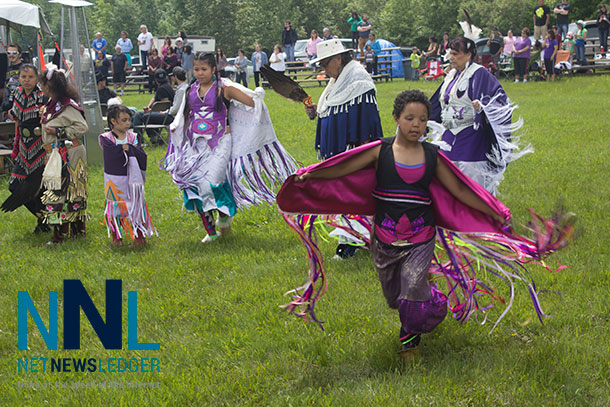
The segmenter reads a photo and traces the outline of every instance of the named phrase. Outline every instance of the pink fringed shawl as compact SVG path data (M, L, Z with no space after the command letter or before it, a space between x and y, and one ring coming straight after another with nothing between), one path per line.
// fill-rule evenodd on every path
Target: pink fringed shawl
M531 261L540 261L543 256L565 246L572 229L571 223L560 227L558 216L552 220L542 219L533 213L534 238L530 239L514 234L512 230L504 228L488 216L460 202L434 177L430 187L437 228L437 254L429 273L446 281L450 308L457 320L464 322L478 310L486 311L496 301L505 302L491 289L493 285L482 280L482 274L487 278L495 277L509 285L510 298L504 311L494 326L502 319L512 304L514 293L513 280L525 282L540 320L545 316L540 307L534 282L522 264ZM371 194L376 184L376 169L369 167L336 179L311 178L299 183L294 182L294 175L287 179L277 196L277 203L286 221L295 231L307 249L310 263L309 279L304 285L289 292L293 295L293 300L284 306L291 312L321 324L314 314L315 301L326 291L326 277L321 254L316 243L314 223L321 222L337 227L337 215L349 215L354 219L375 215L376 201ZM509 208L464 174L445 156L439 152L439 157L455 174L466 185L499 214L507 220L511 218ZM298 170L297 174L331 167L381 143L376 141L335 156L322 162ZM486 302L481 300L483 296L491 299Z

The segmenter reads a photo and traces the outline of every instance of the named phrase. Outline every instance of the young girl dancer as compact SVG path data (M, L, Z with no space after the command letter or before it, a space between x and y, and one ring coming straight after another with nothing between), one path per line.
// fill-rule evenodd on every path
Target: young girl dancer
M46 206L43 212L45 221L54 227L52 243L60 243L69 236L73 237L85 235L85 223L88 216L86 209L88 168L86 162L86 152L81 140L88 128L83 111L77 101L79 97L76 89L68 83L63 72L56 70L53 65L39 75L39 81L45 94L50 100L41 111L42 135L45 148L49 157L43 173L42 186L46 188L41 201Z
M277 140L266 108L263 101L264 92L260 87L254 92L220 77L214 55L198 53L194 59L193 73L196 80L187 90L185 100L170 129L170 138L164 166L184 194L184 207L189 211L197 211L207 232L203 242L210 242L230 232L231 222L238 206L246 206L264 201L271 202L276 198L271 186L284 181L296 168L294 161ZM218 220L213 219L218 211Z
M401 323L400 337L404 358L415 354L421 334L430 332L445 318L448 304L458 320L465 321L482 303L481 294L491 292L469 266L473 263L450 248L458 238L452 235L450 244L443 240L450 262L441 264L435 269L432 263L438 226L455 231L486 233L492 242L507 241L511 237L520 243L517 261L538 257L541 253L558 247L542 247L510 233L510 211L480 186L462 174L434 145L419 141L425 133L431 104L421 91L411 90L400 93L395 101L393 114L398 136L374 142L299 171L299 175L288 179L277 197L278 206L286 213L308 213L321 214L342 213L375 214L370 247L385 298L389 306L398 310ZM313 306L323 289L316 288L316 279L324 279L321 257L307 230L315 217L311 217L303 224L299 218L285 214L285 218L300 234L302 240L308 247L313 268L310 282L303 287L301 295L288 305L288 310L305 309L300 315L307 316L316 322ZM428 274L435 271L450 281L447 295L429 283ZM464 299L457 298L457 290L464 290ZM515 271L510 269L510 278L520 278ZM493 251L486 250L486 259L493 258ZM481 262L478 266L492 268L489 263ZM504 265L509 255L502 253ZM471 241L467 248L476 247ZM492 270L502 276L502 271ZM324 197L317 196L323 190Z
M114 244L120 245L124 236L135 240L130 247L146 244L145 237L156 233L152 223L144 197L144 187L146 172L147 156L143 149L138 143L136 134L130 130L132 111L124 105L113 105L108 110L108 126L110 131L101 135L99 140L104 156L104 176L106 201L105 212L105 222Z
M40 111L47 99L38 85L38 72L36 67L30 64L22 64L19 70L19 78L20 86L15 90L13 106L9 113L12 118L17 122L17 130L14 141L12 157L15 161L9 183L9 190L12 194L2 205L2 210L11 212L23 204L38 220L38 224L33 232L36 233L50 230L48 225L42 223L42 207L41 198L42 192L40 188L46 153L43 147L40 123Z

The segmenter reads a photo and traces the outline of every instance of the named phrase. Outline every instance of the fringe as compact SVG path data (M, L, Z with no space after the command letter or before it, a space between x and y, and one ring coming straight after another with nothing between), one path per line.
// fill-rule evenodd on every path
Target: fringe
M530 209L532 220L528 229L533 237L529 238L508 231L504 234L481 233L477 234L464 234L437 227L437 252L429 273L437 280L444 280L449 307L457 321L463 323L474 317L483 324L487 321L487 311L497 304L505 304L503 311L492 327L490 334L511 309L516 291L514 281L522 284L529 293L536 314L541 323L548 316L543 312L538 296L540 292L524 265L530 263L542 265L551 272L562 270L565 266L552 270L543 262L544 257L566 246L573 234L574 214L557 214L551 219L544 219ZM292 300L281 307L309 321L316 322L323 330L322 323L315 315L315 303L326 293L327 283L322 256L317 244L317 229L326 233L324 225L342 227L335 222L338 216L289 214L280 211L284 219L297 235L307 250L309 261L309 278L305 284L285 293L292 295ZM508 300L501 298L494 287L499 282L506 284L510 292ZM360 233L357 238L366 239ZM357 233L353 228L349 233Z
M265 145L255 153L232 159L230 163L228 177L237 207L246 207L264 202L275 203L275 190L291 175L297 170L297 163L277 140L272 143Z
M49 156L45 169L43 173L42 181L42 185L45 189L50 190L61 190L61 177L62 159L57 148L54 148Z

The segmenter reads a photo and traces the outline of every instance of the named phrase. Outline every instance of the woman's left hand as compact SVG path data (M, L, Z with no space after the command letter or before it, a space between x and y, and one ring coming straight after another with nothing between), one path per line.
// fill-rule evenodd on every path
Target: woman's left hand
M479 100L474 100L473 102L472 100L472 105L477 113L479 113L481 110L481 105Z

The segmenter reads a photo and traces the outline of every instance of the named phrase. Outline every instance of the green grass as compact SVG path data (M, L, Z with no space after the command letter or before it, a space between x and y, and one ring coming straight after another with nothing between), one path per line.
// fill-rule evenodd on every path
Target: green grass
M535 319L527 294L519 291L513 311L490 336L490 323L480 326L473 320L463 326L449 318L421 342L421 359L405 365L397 356L399 323L396 312L387 308L367 251L360 251L355 258L345 262L327 261L329 291L318 304L318 316L326 322L324 332L282 311L278 306L288 301L282 294L304 282L307 266L305 251L278 214L276 207L266 205L241 211L234 220L233 234L205 247L199 242L205 233L199 219L183 212L178 191L167 174L154 164L163 158L163 148L149 148L149 169L146 190L150 212L159 233L144 249L112 248L103 223L103 175L100 167L90 169L89 202L92 217L86 238L51 247L40 247L50 237L31 234L36 222L24 208L1 217L0 232L0 406L42 405L199 406L315 406L497 406L545 405L554 406L605 406L610 398L610 354L608 342L610 277L608 244L610 188L606 178L610 171L608 125L610 77L582 77L551 83L504 84L508 95L521 106L518 112L525 120L524 137L537 151L510 165L501 188L503 201L511 208L517 223L527 222L527 207L548 215L559 201L578 215L579 238L551 260L572 266L554 275L540 268L531 269L540 288L563 294L541 294L544 311L554 316L541 325ZM62 280L81 279L99 308L103 310L105 279L123 279L124 317L123 343L127 347L127 291L138 291L139 341L161 343L161 351L106 351L87 322L82 323L81 351L49 351L30 318L29 351L17 350L17 291L27 290L47 323L49 290L59 291L59 344L62 348ZM159 357L162 373L89 373L85 374L17 373L17 359L28 357ZM313 148L316 123L308 120L301 105L291 103L268 91L266 99L278 137L297 159L307 164L317 161ZM378 85L380 114L386 136L395 132L391 112L393 98L404 88L420 87L430 95L439 84L397 81ZM123 388L75 389L76 384L99 385L117 381ZM140 107L147 102L148 95L124 97L127 104ZM326 260L332 256L335 244L321 244ZM137 383L160 383L153 389L126 388ZM5 176L0 181L0 200L8 195ZM316 101L322 88L309 90ZM18 387L20 382L33 385L36 389ZM499 310L490 311L492 321L499 316Z

